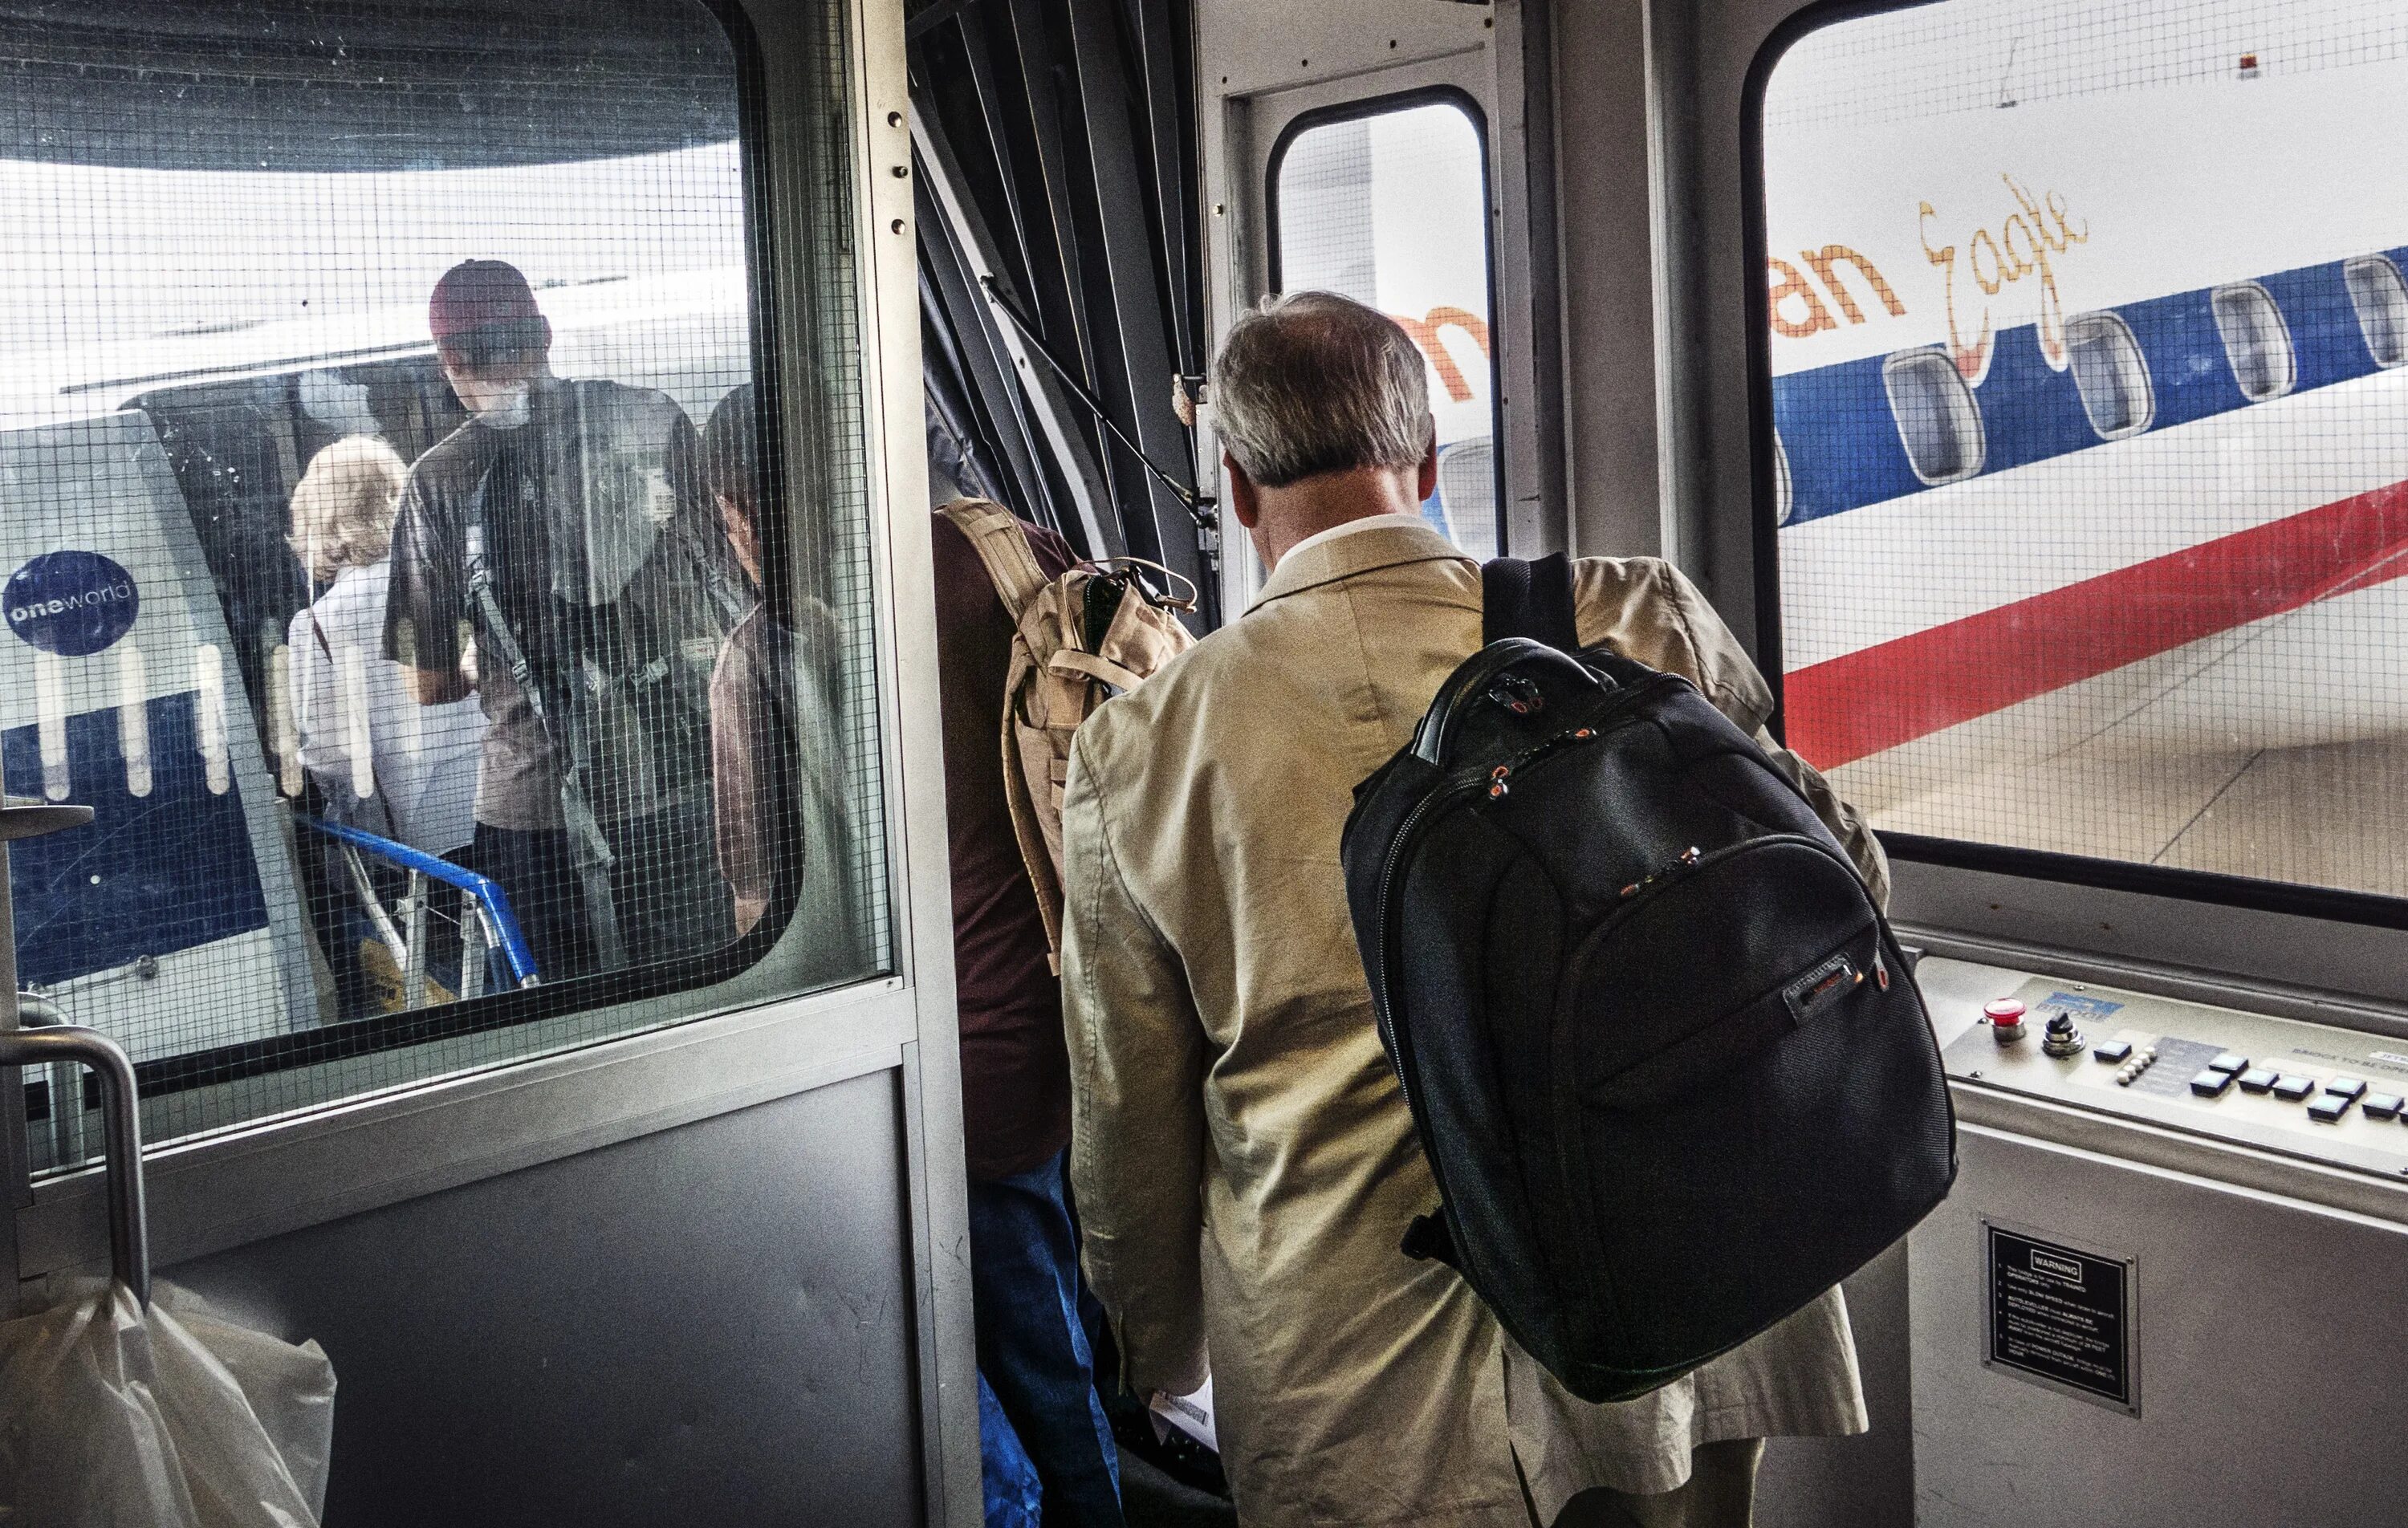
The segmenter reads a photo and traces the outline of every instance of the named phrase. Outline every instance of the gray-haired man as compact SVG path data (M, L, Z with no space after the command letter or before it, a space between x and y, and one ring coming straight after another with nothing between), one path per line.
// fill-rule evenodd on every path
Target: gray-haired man
M1745 1347L1641 1401L1603 1407L1578 1402L1518 1351L1454 1270L1398 1251L1400 1231L1437 1192L1378 1038L1344 899L1338 845L1353 786L1403 745L1442 680L1482 638L1480 570L1414 513L1437 472L1423 358L1394 322L1342 297L1309 293L1269 304L1235 325L1212 373L1231 504L1270 574L1252 609L1082 727L1067 785L1065 1000L1075 1094L1072 1166L1090 1275L1113 1321L1131 1385L1182 1393L1203 1379L1209 1345L1224 1463L1249 1524L1745 1523L1763 1436L1857 1432L1866 1424L1844 1309L1837 1291ZM1661 561L1587 559L1575 564L1579 635L1688 678L1743 727L1757 729L1770 707L1766 684L1698 591ZM1783 755L1880 893L1886 880L1872 839L1805 765Z

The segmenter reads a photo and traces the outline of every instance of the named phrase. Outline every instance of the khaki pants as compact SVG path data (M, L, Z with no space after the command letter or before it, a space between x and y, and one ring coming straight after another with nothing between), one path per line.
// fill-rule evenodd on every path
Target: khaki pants
M1554 1528L1748 1528L1752 1521L1755 1479L1765 1444L1762 1439L1740 1439L1703 1445L1693 1451L1691 1478L1671 1492L1639 1496L1606 1488L1591 1489L1572 1498L1556 1520Z

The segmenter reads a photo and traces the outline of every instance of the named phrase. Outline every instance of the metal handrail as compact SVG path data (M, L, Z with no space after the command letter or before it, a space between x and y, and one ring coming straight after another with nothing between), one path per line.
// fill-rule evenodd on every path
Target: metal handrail
M491 923L495 940L517 985L523 989L538 984L538 975L533 954L520 929L505 891L489 878L412 847L351 827L307 816L296 816L298 822L345 845L374 854L398 866L459 889L478 905Z
M72 1025L28 1029L0 1029L0 1070L62 1062L79 1063L92 1068L100 1079L105 1136L112 1275L129 1288L142 1307L148 1309L151 1292L137 1093L133 1064L119 1045L98 1031Z

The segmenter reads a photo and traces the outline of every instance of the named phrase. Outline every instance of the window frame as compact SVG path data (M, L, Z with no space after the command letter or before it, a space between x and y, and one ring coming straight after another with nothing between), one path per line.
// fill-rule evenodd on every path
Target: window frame
M2296 387L2299 374L2297 347L2286 314L2261 281L2250 280L2216 286L2211 293L2211 310L2228 363L2243 397L2251 404L2270 402L2289 394ZM2231 331L2225 315L2228 297L2258 302L2273 318L2273 332L2279 338L2284 364L2280 386L2263 393L2253 392L2242 375Z
M2068 357L2068 374L2071 377L2090 427L2102 442L2127 439L2145 433L2154 425L2157 407L2154 379L2144 353L2128 321L2113 309L2098 309L2071 316L2065 320L2065 340ZM2129 421L2112 430L2100 427L2088 390L2082 386L2082 371L2071 356L2078 343L2077 331L2094 330L2115 336L2119 353L2116 359L2119 368L2126 361L2138 379L2138 392L2142 405Z
M868 968L804 986L781 968L778 949L802 923L787 884L760 924L724 947L673 960L577 977L530 989L492 989L472 1002L378 1015L141 1061L135 1069L153 1137L186 1107L222 1099L207 1124L165 1134L166 1149L294 1123L368 1100L439 1087L459 1078L513 1071L569 1051L671 1033L748 1007L833 1000L894 985L903 965L907 907L896 756L892 636L882 612L891 595L886 570L874 565L886 531L878 521L881 493L875 480L866 486L865 620L873 623L878 692L866 697L867 766L876 769L882 820L862 821L861 849L874 851L879 870L857 914L866 931L882 921L890 932L882 953L864 935ZM738 241L746 269L749 382L754 389L762 499L766 505L791 506L787 446L795 432L795 379L810 364L809 346L791 343L781 297L796 234L782 231L771 150L776 143L764 49L748 10L736 0L689 0L721 25L732 56L743 205ZM552 1030L529 1048L356 1085L309 1086L303 1078L342 1077L374 1057L404 1057L422 1047L514 1030ZM771 609L791 616L800 593L792 509L762 541L762 595ZM867 250L855 277L867 331L870 319ZM289 1095L294 1101L253 1107L236 1100ZM860 383L866 418L873 379L865 367ZM881 469L865 443L857 447L873 479ZM868 193L857 186L849 200L864 204Z
M2408 933L2408 898L1914 834L1882 832L1879 839L1893 861L1939 872L1929 882L1936 907L1953 927L1975 927L1985 920L1969 914L1978 905L1999 915L1998 883L2034 882L2083 888L2099 898L2094 906L2137 924L2136 909L2180 926L2212 927L2226 943L2243 942L2258 956L2315 944L2320 924ZM1748 59L1741 80L1738 165L1741 260L1737 311L1753 316L1744 325L1746 433L1750 448L1749 514L1756 656L1774 702L1766 726L1775 739L1786 741L1785 676L1781 630L1782 593L1770 324L1761 321L1763 275L1770 247L1764 167L1766 98L1774 74L1791 48L1829 25L1927 5L1930 0L1815 0L1791 10L1768 30ZM2350 951L2342 959L2329 946L2297 964L2320 974L2252 978L2365 992L2386 1002L2408 1002L2408 986L2389 972L2394 961ZM2015 910L2012 924L2048 928L2071 949L2084 949L2084 934L2118 926L2094 918L2086 901L2062 914ZM2178 929L2141 935L2151 946L2178 946L2185 935Z
M1792 522L1796 507L1794 483L1784 444L1776 426L1771 432L1772 462L1774 492L1774 521L1776 528L1784 527Z
M2348 294L2360 336L2377 369L2387 370L2408 365L2408 277L2387 254L2378 253L2350 257L2343 262L2344 287ZM2374 347L2372 332L2369 324L2367 305L2360 299L2357 272L2381 271L2396 302L2391 315L2399 345L2397 351L2388 359Z
M1979 477L1986 466L1986 427L1971 390L1954 363L1941 348L1926 346L1892 352L1883 358L1883 383L1892 422L1911 470L1926 488L1943 487ZM1916 455L1899 403L1895 378L1908 371L1932 369L1934 365L1944 370L1951 380L1949 417L1951 421L1970 421L1971 439L1956 441L1963 463L1954 473L1937 477L1928 474Z
M886 1076L900 1092L922 1373L967 1372L968 1278L940 1250L958 1244L962 1135L950 978L950 902L941 826L941 731L932 688L902 693L900 674L935 672L935 595L924 576L928 551L911 186L888 169L909 158L908 88L899 30L890 49L850 3L831 16L794 0L702 0L739 49L746 141L775 148L751 159L746 253L753 271L753 330L773 329L783 342L755 356L777 366L766 402L791 442L837 431L865 470L869 555L867 622L875 643L874 748L891 947L885 973L807 991L766 991L758 969L705 990L725 997L572 1042L245 1116L162 1140L160 1128L200 1093L143 1099L153 1267L168 1266L854 1079ZM107 1264L104 1174L97 1164L28 1182L20 1136L0 1140L0 1170L21 1199L0 1221L0 1261L22 1280ZM826 418L813 405L809 292L832 261L850 272L838 311L858 328L858 352L845 359L858 418ZM924 1407L921 1439L932 1457L976 1459L975 1410L966 1404ZM823 213L799 182L798 165L825 171L842 189ZM211 1081L209 1092L257 1089L252 1079ZM23 1122L0 1092L0 1121ZM308 1074L292 1070L268 1083L298 1085ZM577 1010L597 1021L626 1006ZM975 1464L964 1480L975 1507Z
M1298 113L1283 125L1266 158L1263 187L1264 247L1268 292L1283 294L1280 181L1288 152L1298 137L1316 128L1437 105L1459 109L1472 128L1480 153L1485 291L1490 340L1487 351L1490 390L1491 443L1501 443L1504 426L1494 169L1487 115L1480 101L1461 86L1435 83L1312 107ZM1492 449L1495 536L1498 557L1510 554L1504 451Z

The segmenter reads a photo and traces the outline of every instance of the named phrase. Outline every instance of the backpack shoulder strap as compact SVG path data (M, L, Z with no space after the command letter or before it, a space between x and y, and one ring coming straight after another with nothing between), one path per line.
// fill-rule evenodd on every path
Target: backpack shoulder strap
M1505 557L1491 560L1483 565L1484 644L1510 637L1527 637L1573 655L1580 651L1574 607L1572 572L1569 557L1560 552L1532 561Z
M1010 619L1016 626L1029 601L1048 583L1016 516L1003 507L987 500L964 498L951 501L937 510L968 538L986 568Z

